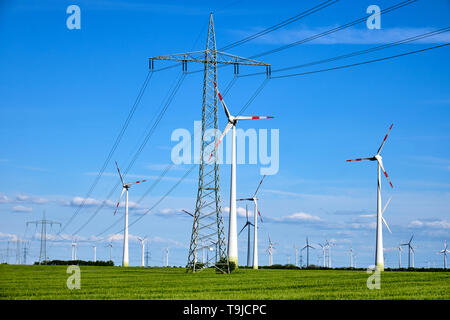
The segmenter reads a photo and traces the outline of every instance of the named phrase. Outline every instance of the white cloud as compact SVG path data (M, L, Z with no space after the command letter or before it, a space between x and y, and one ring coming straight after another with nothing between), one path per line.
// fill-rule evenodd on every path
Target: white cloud
M83 204L84 201L84 206L97 206L101 204L101 201L98 200L93 198L85 198L79 197L75 197L67 204L70 206L79 206Z
M39 197L27 195L25 194L21 194L16 196L16 201L19 202L31 203L36 204L40 204L47 203L48 201L47 199Z
M322 219L320 217L311 215L311 214L306 213L302 212L299 212L280 218L284 220L301 221L321 221Z
M19 205L17 206L15 206L11 209L15 212L31 212L32 210L32 208Z
M0 239L10 241L14 241L20 238L15 234L4 233L0 232Z
M236 212L238 217L246 217L246 209L242 207L236 207ZM222 210L224 213L229 214L230 208L228 207L223 207ZM248 209L248 215L249 217L253 217L253 210Z
M408 227L413 228L423 228L442 229L450 229L450 224L448 221L444 220L434 220L422 221L418 219L411 221L408 226Z
M322 220L320 217L312 215L308 213L302 212L297 212L291 214L287 216L277 217L273 218L269 217L264 217L264 221L267 222L271 222L288 223L292 222L293 223L302 223L300 222L307 223L315 223L322 222Z
M10 202L9 198L5 195L1 194L0 195L0 203L6 203Z

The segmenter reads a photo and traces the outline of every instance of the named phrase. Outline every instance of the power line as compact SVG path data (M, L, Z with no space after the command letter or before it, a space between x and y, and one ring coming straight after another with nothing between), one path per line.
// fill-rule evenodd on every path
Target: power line
M141 153L148 141L153 134L172 101L179 89L186 75L185 73L182 73L175 85L173 89L171 90L169 95L159 113L156 117L155 121L148 131L148 132L143 141L138 149L135 153L132 159L127 167L124 172L124 177L128 173ZM75 231L72 235L78 234L98 213L107 203L120 184L121 183L116 183L110 192L107 197L97 209L91 216L80 228Z
M323 37L335 32L342 30L360 23L366 21L368 16L366 14L365 16L345 24L338 27L333 28L323 32L303 39L271 50L258 54L254 55L250 57L252 59L264 56L278 52L283 50L288 49L301 44L312 41L321 37ZM386 14L392 11L413 3L418 0L407 0L402 2L382 10L378 14L374 14L377 16L382 14Z
M91 195L94 189L98 183L106 168L112 156L116 150L137 108L152 76L154 74L149 71L133 105L129 112L127 117L113 145L98 174L91 185L88 191L81 204L77 208L67 223L65 223L63 228L58 232L58 235L65 230L68 226L78 214L82 208L84 208L86 201Z
M221 48L220 50L227 50L255 39L262 36L279 29L299 20L314 13L323 9L339 1L340 0L328 0L317 5L312 8L298 14L292 17L282 21L274 25L252 35Z
M450 27L444 28L422 34L404 39L374 47L362 50L355 51L350 53L329 58L325 59L318 60L311 62L298 65L281 68L272 70L272 73L274 73L307 67L311 66L325 63L335 61L346 58L348 58L368 53L389 48L402 44L404 44L419 40L437 35L443 33L450 31ZM260 75L266 72L256 72L258 73L253 73L241 75L238 77L246 77Z
M325 69L318 70L307 72L284 75L283 75L272 77L272 79L276 79L285 78L304 75L318 73L335 70L347 68L362 65L377 62L391 59L418 53L423 52L430 50L435 49L446 46L450 44L450 42L443 44L439 45L418 50L408 52L391 56L361 62L357 63L339 66Z

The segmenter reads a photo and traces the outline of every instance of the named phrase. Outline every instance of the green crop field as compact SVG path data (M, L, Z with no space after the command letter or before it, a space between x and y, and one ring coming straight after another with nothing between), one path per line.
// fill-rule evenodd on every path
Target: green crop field
M212 270L205 270L196 274L188 273L182 268L97 267L91 266L81 266L81 289L68 290L66 283L69 276L66 272L68 266L28 266L0 265L0 299L253 299L450 299L450 272L404 272L386 271L381 274L381 290L368 290L366 284L368 274L364 271L324 270L286 270L266 269L258 270L242 269L229 275L217 274Z

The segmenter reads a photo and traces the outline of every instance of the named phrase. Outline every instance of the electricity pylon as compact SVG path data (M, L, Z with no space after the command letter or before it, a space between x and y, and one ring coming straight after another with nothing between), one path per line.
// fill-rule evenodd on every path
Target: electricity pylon
M47 236L47 229L46 227L48 223L51 227L54 224L58 224L61 228L61 223L53 221L47 220L46 221L45 214L45 209L43 212L43 219L41 220L35 221L31 221L26 223L27 227L30 224L36 224L36 226L40 224L41 224L41 242L40 249L39 264L43 261L47 260L46 244Z
M214 82L217 83L217 65L234 65L234 74L239 74L239 65L258 66L266 67L266 76L270 77L270 65L254 60L244 58L223 52L217 51L212 12L209 21L208 35L206 41L206 49L202 51L189 52L177 54L152 57L149 58L149 69L153 70L155 60L177 61L182 63L182 69L186 74L188 63L200 63L204 65L203 76L202 122L201 147L197 196L195 212L193 216L193 224L187 266L187 270L192 272L210 266L215 266L220 272L229 273L229 268L221 203L219 174L218 153L214 155L214 161L209 161L209 155L218 141L218 98L214 88ZM198 261L199 253L203 248L200 243L216 243L216 254L211 256L204 264ZM213 141L206 141L205 131L213 129L216 133ZM218 258L219 262L214 262Z

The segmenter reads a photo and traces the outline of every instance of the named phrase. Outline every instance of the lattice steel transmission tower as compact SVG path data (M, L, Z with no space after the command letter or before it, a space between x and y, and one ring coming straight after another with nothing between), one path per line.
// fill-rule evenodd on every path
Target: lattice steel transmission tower
M270 77L270 65L265 63L217 51L213 20L213 16L211 12L205 50L153 57L149 57L149 69L153 70L155 60L178 61L182 63L182 69L186 74L188 63L192 62L204 64L203 75L202 122L201 145L198 186L195 212L193 216L193 224L187 265L187 269L193 272L209 266L214 266L221 272L228 273L229 269L220 193L220 188L218 152L211 161L207 161L218 139L218 98L214 88L214 82L217 82L217 65L234 65L234 75L239 74L239 65L260 66L266 67L266 75ZM203 250L213 247L215 248L215 254L211 254L205 263L198 259ZM208 142L204 133L212 129L216 132L214 140Z
M43 218L42 220L34 221L27 222L26 225L32 224L41 225L41 240L39 262L41 262L47 260L46 244L47 236L47 225L48 223L51 227L54 223L55 224L59 225L61 228L61 223L53 221L47 220L46 221L45 214L45 209L43 212Z

